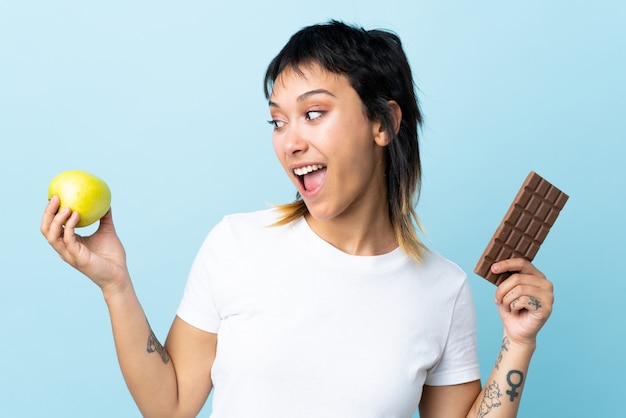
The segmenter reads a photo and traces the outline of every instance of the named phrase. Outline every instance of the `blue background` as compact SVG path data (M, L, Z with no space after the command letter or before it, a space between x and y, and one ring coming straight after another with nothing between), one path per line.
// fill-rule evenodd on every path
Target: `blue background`
M426 242L468 271L475 296L479 325L479 348L483 377L488 375L500 346L501 326L493 301L494 287L470 272L528 171L535 170L572 196L534 261L556 285L554 314L541 333L522 401L520 417L610 417L622 410L626 384L624 281L624 113L626 109L626 2L616 1L415 1L379 0L295 2L123 1L2 1L0 5L0 210L0 417L139 417L119 371L105 306L97 286L62 262L38 231L50 179L63 170L81 168L104 178L112 188L114 213L137 291L157 336L164 339L174 316L190 264L205 234L226 213L263 209L267 204L290 201L295 192L275 161L262 82L265 67L291 34L303 26L333 18L396 31L402 38L415 75L426 120L422 138L424 185L418 211L427 230Z

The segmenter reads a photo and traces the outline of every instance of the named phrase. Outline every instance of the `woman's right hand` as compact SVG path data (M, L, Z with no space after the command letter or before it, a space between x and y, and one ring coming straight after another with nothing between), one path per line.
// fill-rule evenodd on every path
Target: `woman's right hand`
M63 260L87 276L105 292L113 291L130 282L126 261L125 251L116 233L112 218L110 209L100 221L97 231L92 235L83 237L75 233L75 229L80 217L77 212L73 212L68 208L58 211L60 204L59 196L53 196L46 207L42 218L41 231L50 244Z

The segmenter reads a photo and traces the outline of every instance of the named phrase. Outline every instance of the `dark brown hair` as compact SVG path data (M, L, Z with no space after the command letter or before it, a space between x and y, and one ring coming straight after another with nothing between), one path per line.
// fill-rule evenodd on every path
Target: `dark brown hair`
M416 232L421 228L414 207L418 197L421 183L421 167L418 137L418 129L423 121L415 91L411 69L398 36L386 30L369 30L335 21L330 22L306 27L295 33L268 66L264 81L265 96L269 100L274 83L283 70L289 68L301 73L300 67L316 63L329 72L345 76L360 97L369 119L381 122L387 131L389 138L393 138L386 147L386 174L389 204L389 215L400 247L418 262L423 258L424 246ZM284 215L277 224L286 224L307 214L308 210L299 193L294 202L278 206ZM399 129L396 134L394 113L389 103L393 99L403 112Z

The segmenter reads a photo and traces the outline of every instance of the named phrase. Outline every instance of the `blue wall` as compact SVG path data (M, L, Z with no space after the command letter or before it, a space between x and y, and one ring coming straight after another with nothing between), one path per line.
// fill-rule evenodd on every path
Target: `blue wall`
M481 365L486 377L499 349L502 330L493 301L494 287L470 272L528 171L535 170L572 196L534 261L555 284L556 302L553 316L541 333L522 402L520 417L558 417L617 416L626 386L623 342L626 330L622 300L626 287L623 270L625 147L626 3L618 1L408 1L226 2L113 1L104 3L55 0L0 3L0 357L4 362L0 376L0 417L102 417L139 415L119 373L105 306L97 288L59 259L38 232L49 180L60 171L79 167L99 175L111 185L117 229L125 245L136 289L158 337L166 337L194 254L208 230L226 213L254 210L291 199L294 192L273 157L267 107L262 94L262 77L266 65L295 29L332 18L395 30L402 38L414 72L426 118L422 139L424 185L418 211L428 231L427 244L455 261L469 273L477 306Z

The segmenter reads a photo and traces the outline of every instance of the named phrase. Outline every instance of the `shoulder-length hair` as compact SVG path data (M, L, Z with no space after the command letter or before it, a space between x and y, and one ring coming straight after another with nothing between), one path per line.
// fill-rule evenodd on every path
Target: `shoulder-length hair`
M295 33L268 66L264 81L264 94L269 101L275 81L286 67L301 73L301 66L317 64L327 71L345 76L360 97L369 119L381 122L389 138L393 138L386 147L386 172L389 206L389 214L399 246L416 261L421 262L425 248L417 233L421 226L414 207L419 196L421 181L421 167L418 137L418 129L422 123L422 117L415 91L412 73L400 39L396 34L385 30L368 30L333 20L327 23L309 26ZM287 224L307 214L308 209L298 193L294 202L278 206L282 213L277 225ZM395 101L401 109L402 118L397 132L395 117L389 101Z

